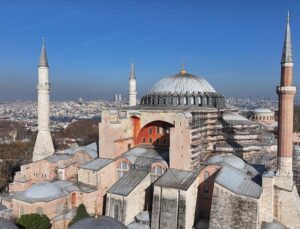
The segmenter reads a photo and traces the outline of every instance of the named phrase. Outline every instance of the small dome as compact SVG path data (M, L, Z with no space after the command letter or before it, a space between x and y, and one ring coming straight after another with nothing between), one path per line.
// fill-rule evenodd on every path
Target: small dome
M190 93L197 92L205 93L210 92L215 93L216 91L215 90L206 80L187 73L182 73L174 75L164 78L157 82L152 88L149 93Z
M223 157L219 155L214 155L216 156L212 156L207 160L207 164L215 164L219 163L223 161Z
M240 158L236 156L232 155L228 155L224 156L224 162L231 166L236 168L239 169L243 169L245 166L245 162Z
M259 109L255 109L254 112L254 113L258 114L259 113L273 113L270 109L262 108L257 108Z
M238 168L236 169L241 169L245 168L245 162L240 158L236 156L232 155L228 154L230 155L216 155L211 157L207 160L207 164L215 164L224 163L233 167Z
M85 218L79 221L72 225L69 229L127 229L127 227L123 224L117 220L113 218L106 216L101 216L98 218L90 218L92 217Z
M19 228L10 221L1 217L0 218L0 228L3 229L17 229Z
M39 184L35 184L24 192L24 196L25 198L36 199L44 199L59 196L64 193L62 191L62 190L55 185L51 183L41 183Z

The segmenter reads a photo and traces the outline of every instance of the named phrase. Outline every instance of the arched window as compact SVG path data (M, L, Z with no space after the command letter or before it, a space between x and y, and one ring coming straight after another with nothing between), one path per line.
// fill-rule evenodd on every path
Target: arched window
M40 215L44 214L44 209L42 207L39 207L36 209L36 213Z
M179 102L180 98L179 97L175 97L173 98L174 104L172 105L179 105Z
M150 136L152 133L152 128L150 126L149 131Z
M125 175L129 170L129 164L123 161L119 163L117 170L117 178L119 179Z
M191 100L191 105L194 105L195 103L195 99L192 95L190 102Z
M114 204L113 207L113 218L114 218L118 220L119 216L119 205L118 204Z
M198 98L198 103L200 107L202 104L202 97L200 95Z
M72 193L71 197L71 201L72 207L75 207L76 205L76 193Z
M163 173L164 170L159 166L154 166L153 168L152 166L150 177L151 175L151 182L153 182L157 180Z
M188 104L187 103L187 98L188 97L184 96L183 101L184 105Z

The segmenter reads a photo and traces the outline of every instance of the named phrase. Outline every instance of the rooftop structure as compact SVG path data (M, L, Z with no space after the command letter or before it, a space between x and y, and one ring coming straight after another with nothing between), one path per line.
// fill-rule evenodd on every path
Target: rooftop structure
M225 106L225 101L224 96L216 92L214 88L204 79L188 73L185 69L182 69L179 74L169 76L158 81L146 95L142 97L141 102L142 105L155 106L202 106L221 107L221 108Z

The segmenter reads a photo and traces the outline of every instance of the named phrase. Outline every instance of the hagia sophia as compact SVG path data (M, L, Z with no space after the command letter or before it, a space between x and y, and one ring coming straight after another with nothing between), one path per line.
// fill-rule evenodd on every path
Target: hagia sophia
M15 174L13 181L9 186L9 192L0 196L0 228L15 228L10 221L14 221L24 214L35 213L48 215L53 229L66 229L73 218L79 205L84 204L90 217L78 222L68 228L75 229L85 228L174 229L241 229L300 228L300 199L293 178L293 103L296 87L292 85L293 71L293 62L290 27L288 14L281 64L281 79L277 91L279 99L277 150L277 167L275 171L264 164L252 163L260 158L267 146L262 142L266 125L274 125L274 112L264 109L255 110L251 121L238 113L238 109L226 108L225 97L214 89L206 79L191 74L182 66L179 73L161 79L137 102L137 81L133 64L129 79L129 106L103 110L99 127L99 141L90 145L72 148L62 151L55 151L50 132L50 99L49 66L45 47L43 43L38 69L38 133L34 150L32 163L21 166L21 170Z

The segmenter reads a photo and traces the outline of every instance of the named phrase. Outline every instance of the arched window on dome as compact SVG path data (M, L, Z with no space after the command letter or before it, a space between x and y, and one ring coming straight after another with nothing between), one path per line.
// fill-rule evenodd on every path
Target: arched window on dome
M180 98L178 97L174 97L175 101L175 104L173 105L179 105L180 103Z
M207 104L207 98L208 97L204 96L202 98L202 104L203 106Z
M155 181L162 175L164 171L163 168L162 168L159 166L153 166L151 170L151 175L150 173L151 179L152 184L154 181Z
M200 95L198 98L197 96L199 106L202 106L202 97Z
M187 100L188 100L187 96L184 96L183 100L183 104L186 105L187 105Z
M167 105L167 98L163 98L163 104L166 105Z
M129 170L129 164L126 162L125 161L121 161L118 165L117 170L117 178L119 179L125 175Z
M190 102L191 105L194 105L195 103L195 98L196 97L192 96Z

